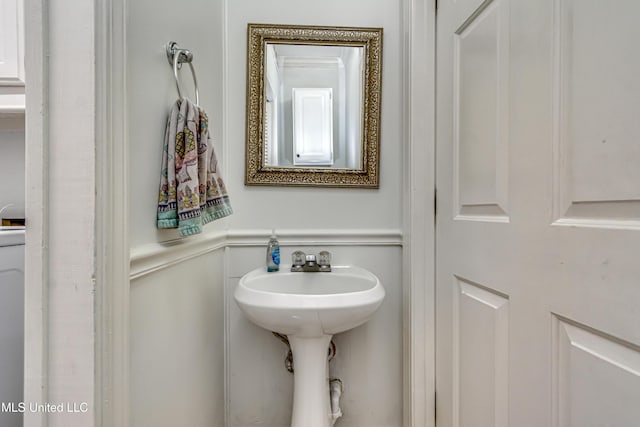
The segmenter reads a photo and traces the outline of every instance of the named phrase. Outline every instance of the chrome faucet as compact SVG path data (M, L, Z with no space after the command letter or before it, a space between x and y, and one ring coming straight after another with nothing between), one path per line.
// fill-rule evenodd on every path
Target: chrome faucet
M331 259L331 254L327 251L321 251L317 257L313 254L306 255L303 251L296 251L292 253L292 261L291 272L331 272L331 267L330 263Z

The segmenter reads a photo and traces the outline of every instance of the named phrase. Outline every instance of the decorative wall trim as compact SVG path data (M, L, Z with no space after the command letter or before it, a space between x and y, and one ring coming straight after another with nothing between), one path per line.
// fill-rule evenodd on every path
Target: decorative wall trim
M144 276L189 260L207 253L228 247L239 247L264 246L271 234L270 230L261 229L259 230L232 230L211 233L185 239L180 239L159 243L147 244L131 249L130 260L130 280L134 280ZM326 229L312 230L290 230L277 230L278 238L282 246L297 246L312 245L335 246L403 246L403 236L401 230L391 229L353 230L330 230Z
M95 427L129 427L130 386L129 373L130 369L129 276L129 171L127 129L126 62L127 54L126 31L126 0L108 0L95 3L95 79L96 131L95 135L96 155L96 238L95 310Z
M228 301L230 297L227 292L227 279L226 274L223 278L224 318L224 337L223 335L224 349L223 371L224 377L224 388L223 392L224 400L224 427L230 425L230 406L231 404L229 394L230 387L229 364L230 352L227 344L229 340L230 333L229 314L229 306ZM227 106L229 101L229 83L228 79L229 71L229 32L228 11L229 7L228 2L231 0L221 0L222 8L221 12L222 20L221 33L222 41L222 60L224 65L222 67L222 100L223 106ZM230 141L228 136L230 127L229 113L227 108L222 108L222 141ZM226 256L230 249L225 249L225 255L223 260L225 273L230 270L230 257ZM229 151L225 146L222 153L224 164L229 164Z
M401 229L377 229L349 230L319 229L311 230L290 229L286 230L276 230L279 242L283 246L315 245L332 246L403 246L403 235ZM228 234L228 240L227 245L231 247L246 246L264 246L271 234L271 230L231 230Z
M185 239L178 239L165 242L147 244L132 248L130 252L130 280L134 280L147 275L178 264L205 254L225 247L227 232L218 232L216 233L204 234Z

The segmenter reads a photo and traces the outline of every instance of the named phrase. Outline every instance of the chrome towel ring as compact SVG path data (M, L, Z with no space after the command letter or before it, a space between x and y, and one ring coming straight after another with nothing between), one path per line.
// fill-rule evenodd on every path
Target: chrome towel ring
M183 99L182 93L180 87L178 74L178 70L181 69L183 63L188 63L193 77L195 92L195 104L199 106L199 93L196 75L194 67L192 63L193 57L193 53L187 49L181 49L176 42L171 41L166 44L166 53L168 61L172 65L179 98Z

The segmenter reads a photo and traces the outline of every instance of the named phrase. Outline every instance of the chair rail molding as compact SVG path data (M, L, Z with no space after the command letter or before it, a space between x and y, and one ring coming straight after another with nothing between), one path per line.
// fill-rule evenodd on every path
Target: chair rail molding
M131 248L130 257L130 280L135 280L147 275L173 266L199 256L224 248L226 240L226 232L214 232L198 235L191 237L141 245Z
M348 246L402 246L402 230L398 229L277 229L277 233L280 244L284 246L303 245ZM266 245L272 230L231 230L228 234L228 246L259 246Z
M233 230L213 232L192 237L142 245L131 249L130 264L130 280L134 280L199 256L228 247L234 247L265 246L271 234L271 230L259 229L257 230ZM402 246L402 231L398 229L344 230L316 229L312 230L278 229L278 236L281 246L306 245L345 246Z

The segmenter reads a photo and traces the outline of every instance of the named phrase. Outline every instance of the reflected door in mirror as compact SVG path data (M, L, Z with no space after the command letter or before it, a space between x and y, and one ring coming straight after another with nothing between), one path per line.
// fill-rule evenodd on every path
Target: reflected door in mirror
M332 166L334 162L333 155L333 119L332 88L293 88L293 100L292 104L293 120L293 148L294 156L293 161L294 165L315 166Z

